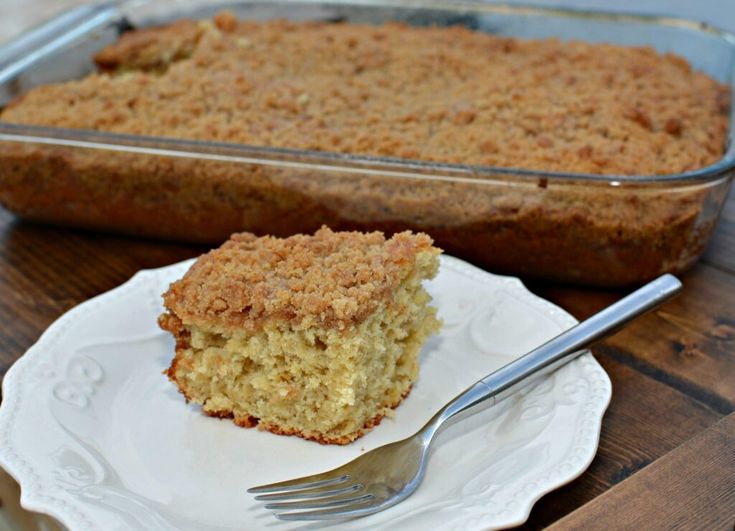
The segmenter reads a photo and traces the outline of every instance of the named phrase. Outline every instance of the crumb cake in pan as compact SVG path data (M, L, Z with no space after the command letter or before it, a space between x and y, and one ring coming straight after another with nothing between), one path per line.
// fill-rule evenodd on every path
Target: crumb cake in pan
M323 443L346 444L363 435L408 394L418 374L418 353L425 340L440 327L422 281L436 276L439 251L426 234L399 233L387 240L381 233L334 232L324 226L313 235L297 235L282 239L268 236L259 238L249 233L234 234L223 246L199 258L182 279L172 284L164 296L165 310L158 323L176 337L176 354L167 374L188 400L198 403L208 415L233 418L239 426L264 428L278 434L296 435Z
M36 87L3 110L0 121L128 134L494 167L569 172L568 179L514 179L513 174L481 173L465 180L403 179L375 172L321 170L291 165L233 162L27 144L0 143L0 201L24 217L191 241L220 242L239 230L283 236L315 230L324 223L336 229L427 232L447 251L491 270L589 284L622 286L688 267L702 251L716 219L717 198L706 188L665 188L628 182L616 189L606 182L574 181L574 173L605 175L662 175L693 170L714 163L723 155L728 125L728 89L673 54L659 54L650 48L500 37L460 27L413 27L393 22L378 26L343 23L238 20L226 11L209 21L181 20L170 25L130 31L95 56L100 72L76 81Z
M727 88L691 68L685 60L673 55L660 55L652 49L551 40L520 40L489 35L462 27L411 27L396 23L380 26L311 22L294 23L281 20L265 22L240 21L223 11L212 22L183 20L168 26L129 32L94 57L102 72L78 81L37 87L4 110L2 121L152 136L223 141L239 144L406 158L427 161L583 173L650 175L680 172L713 164L722 154L727 123Z

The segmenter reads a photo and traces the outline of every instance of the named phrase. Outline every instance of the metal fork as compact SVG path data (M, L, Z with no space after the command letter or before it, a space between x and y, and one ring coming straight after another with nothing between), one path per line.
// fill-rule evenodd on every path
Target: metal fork
M376 513L401 502L416 490L424 476L429 448L439 431L451 422L492 406L585 352L586 348L611 334L636 317L656 307L679 292L682 284L672 275L663 275L612 305L482 379L453 399L440 410L413 436L375 449L331 471L297 479L250 488L247 492L258 494L255 499L266 503L265 508L274 511L277 518L284 520L316 520L354 518Z

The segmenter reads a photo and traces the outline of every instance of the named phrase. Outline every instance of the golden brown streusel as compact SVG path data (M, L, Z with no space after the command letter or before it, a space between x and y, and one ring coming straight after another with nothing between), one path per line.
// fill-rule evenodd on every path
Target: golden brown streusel
M399 233L386 240L383 233L335 232L324 226L313 235L295 235L284 239L270 236L258 237L249 233L234 234L223 246L199 258L182 279L172 284L165 296L165 306L186 323L252 330L262 326L264 320L282 320L297 328L316 326L343 329L362 320L390 296L398 284L402 281L415 254L432 250L432 239L424 234Z
M343 23L238 21L229 13L220 13L212 22L181 21L165 27L132 31L98 54L97 62L107 73L91 75L83 80L37 87L3 112L2 121L149 135L479 165L600 174L666 174L695 169L715 162L723 153L727 128L728 93L726 88L672 54L661 55L651 48L543 40L523 40L490 35L460 27L411 27L394 23L376 26Z

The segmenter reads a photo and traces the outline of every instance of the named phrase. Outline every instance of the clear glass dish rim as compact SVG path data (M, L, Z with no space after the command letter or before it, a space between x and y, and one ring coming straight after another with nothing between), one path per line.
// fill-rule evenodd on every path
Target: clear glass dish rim
M464 181L468 179L476 183L483 177L511 177L537 180L541 179L591 181L617 186L623 184L654 183L678 185L687 185L733 177L735 166L735 144L732 137L735 132L735 114L731 109L728 131L728 139L724 156L711 165L681 173L654 175L606 175L475 165L467 165L395 158L231 143L123 134L102 131L16 124L0 121L0 141L110 150L151 155L223 160L284 167L295 164L302 167L327 167L331 170L363 173L374 167L381 174L391 173L411 175L431 179L433 173L455 173L440 179L450 181ZM585 10L581 9L484 2L480 0L466 0L459 2L420 0L397 0L385 1L361 0L269 0L268 5L292 4L403 8L422 10L469 11L505 14L547 16L577 20L591 20L618 23L636 23L681 28L714 36L723 40L730 46L735 61L735 34L709 24L681 17ZM143 4L141 0L124 0L117 2L119 8ZM729 81L731 92L735 92L735 74ZM267 3L257 0L243 3Z

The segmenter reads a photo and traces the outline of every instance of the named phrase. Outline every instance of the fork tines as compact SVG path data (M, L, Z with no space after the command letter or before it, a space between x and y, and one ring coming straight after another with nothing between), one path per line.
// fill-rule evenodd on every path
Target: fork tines
M363 484L351 481L350 475L344 474L336 477L314 480L306 478L275 483L248 489L248 493L257 494L254 499L266 503L264 508L274 511L277 518L284 520L314 520L347 518L358 515L354 512L368 502L374 499L374 495L360 492L364 490Z

